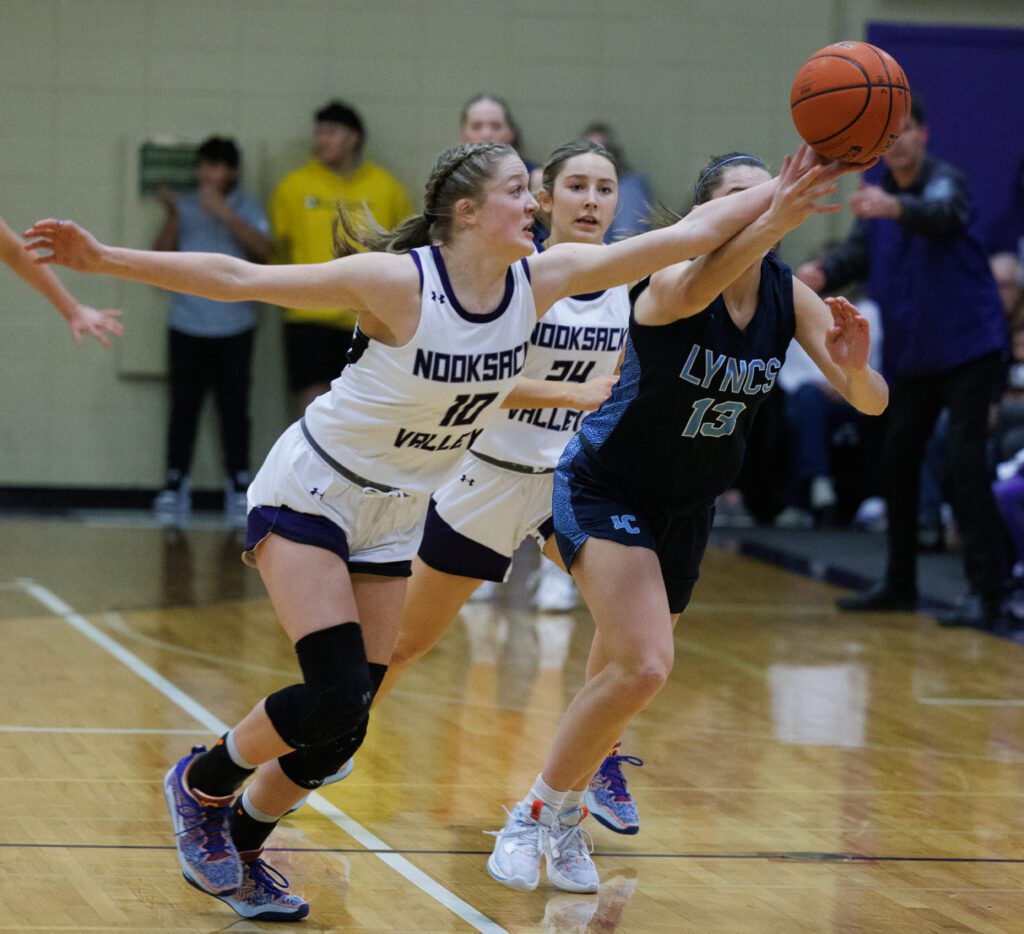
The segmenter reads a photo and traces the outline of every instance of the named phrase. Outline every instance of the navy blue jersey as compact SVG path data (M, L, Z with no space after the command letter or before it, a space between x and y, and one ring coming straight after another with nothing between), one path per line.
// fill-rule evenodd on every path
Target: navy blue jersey
M749 325L742 331L734 324L720 295L700 313L659 327L638 324L632 311L622 373L610 397L582 423L580 434L584 448L604 471L653 512L677 516L729 489L739 471L755 413L774 385L795 329L792 272L772 253L762 261L758 304ZM650 281L645 279L631 291L631 308Z

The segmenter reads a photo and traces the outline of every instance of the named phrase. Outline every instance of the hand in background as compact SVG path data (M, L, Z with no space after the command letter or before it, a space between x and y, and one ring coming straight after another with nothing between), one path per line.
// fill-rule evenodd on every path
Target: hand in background
M119 338L123 332L123 325L119 319L122 314L121 310L98 310L86 305L78 305L68 322L76 345L81 345L85 336L91 336L107 349L112 345L108 334Z

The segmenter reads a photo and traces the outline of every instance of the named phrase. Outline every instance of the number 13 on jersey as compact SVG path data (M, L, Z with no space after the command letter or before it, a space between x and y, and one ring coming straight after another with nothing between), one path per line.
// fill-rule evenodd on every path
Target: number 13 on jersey
M694 402L691 414L682 432L682 437L695 438L699 434L706 437L721 437L731 435L735 429L738 416L747 408L743 402L726 401L715 404L715 398L703 398Z

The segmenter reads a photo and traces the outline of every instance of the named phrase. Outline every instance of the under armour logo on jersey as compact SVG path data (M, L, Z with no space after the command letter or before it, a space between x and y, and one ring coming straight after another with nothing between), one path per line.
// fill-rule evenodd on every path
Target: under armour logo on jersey
M468 478L466 474L462 474L460 478L460 482L466 483L467 485L472 486L475 484L475 478Z
M310 492L311 495L317 497L322 500L325 492L319 490L319 488L314 487Z
M445 296L442 294L439 295L436 291L432 290L431 293L431 299L439 304L445 304Z
M640 528L635 525L636 519L635 515L628 515L615 515L611 516L613 527L618 530L623 530L632 535L640 534Z

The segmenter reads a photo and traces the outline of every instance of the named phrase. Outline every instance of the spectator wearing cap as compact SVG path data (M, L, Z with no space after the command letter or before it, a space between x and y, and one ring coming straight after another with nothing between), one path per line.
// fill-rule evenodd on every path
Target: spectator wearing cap
M165 486L153 503L158 513L181 516L191 509L190 471L201 406L208 389L213 390L219 414L225 473L225 510L229 518L243 520L246 513L246 491L249 481L250 420L249 415L250 382L255 316L251 302L223 302L174 293L169 306L169 374L171 398ZM241 159L238 147L231 138L210 137L197 148L196 189L180 196L167 187L158 192L167 215L153 247L158 250L221 253L258 262L266 261L271 249L268 221L260 204L237 185Z
M270 201L270 218L275 240L275 260L285 263L320 263L334 259L333 226L339 203L357 223L368 214L378 224L390 230L412 213L412 205L401 183L386 170L362 157L366 134L361 116L350 105L334 100L315 113L313 158L281 180ZM286 364L289 388L297 394L300 414L315 397L327 391L344 366L356 321L355 310L336 308L284 310Z

